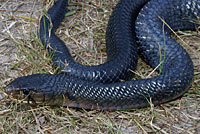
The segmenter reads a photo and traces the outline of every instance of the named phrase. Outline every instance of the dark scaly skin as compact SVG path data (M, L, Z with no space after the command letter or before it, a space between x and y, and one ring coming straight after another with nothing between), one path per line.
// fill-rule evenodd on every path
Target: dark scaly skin
M130 27L135 28L134 24L136 15L131 18L131 11L128 16L130 21L122 20L114 15L110 19L107 30L106 35L107 44L106 42L107 49L107 63L95 66L86 66L79 63L75 62L71 56L69 51L64 42L59 39L55 34L56 29L64 17L64 15L66 12L67 0L59 0L48 12L51 19L46 16L41 19L40 28L40 38L42 42L46 47L49 42L51 47L48 47L50 51L54 51L55 52L53 60L56 65L61 67L68 75L74 76L80 79L97 82L106 83L114 83L120 79L129 80L133 75L130 70L135 70L136 65L137 61L137 51L136 47L135 33L135 29L130 31ZM143 5L143 4L138 5L140 9ZM51 27L51 20L52 20L53 27ZM66 68L65 63L69 64ZM118 24L123 23L123 26ZM126 41L123 39L127 38Z
M200 15L200 0L152 0L144 7L138 16L140 10L147 1L137 0L121 0L113 11L108 27L107 34L107 44L111 44L114 43L114 47L119 47L115 43L121 42L122 45L126 44L126 46L132 45L130 48L134 50L123 49L123 53L125 56L129 54L129 51L136 52L139 50L141 57L154 68L160 65L157 71L160 71L160 75L152 78L121 82L110 83L110 81L101 81L101 78L106 74L110 75L110 71L106 70L104 75L96 75L100 78L89 78L92 77L87 71L79 73L81 71L90 67L83 66L73 61L63 43L59 38L55 36L54 32L59 24L59 22L56 22L52 31L51 36L49 41L51 45L62 53L56 53L54 59L55 63L63 67L58 60L64 61L66 58L72 65L68 67L73 70L71 67L78 69L71 73L63 73L54 75L46 74L37 74L18 78L12 82L6 87L6 91L16 98L23 98L27 96L27 100L40 104L51 105L59 105L80 108L91 109L114 110L137 108L149 106L149 101L156 105L173 100L177 98L187 91L192 82L193 74L193 64L188 54L175 40L171 38L169 33L172 32L163 23L160 18L161 18L171 26L173 30L184 29L188 29L195 30L195 23ZM113 64L126 62L118 59L118 55L121 55L121 51L108 45L108 56L109 54L108 63L113 61ZM53 7L56 13L52 16L56 16L59 14L63 14L64 11L55 9L59 9L58 5ZM120 78L126 76L127 71L122 70L122 74ZM137 54L133 53L132 58L137 61ZM135 32L131 30L136 30L137 36L138 48L136 42ZM101 70L101 66L97 66L93 68ZM63 3L67 1L61 0L57 1ZM20 96L21 90L24 94L24 96ZM135 23L135 19L138 15L137 21ZM111 71L112 66L108 67ZM54 23L54 18L55 17L51 18ZM42 40L45 45L44 39L40 39ZM128 30L128 34L124 32ZM45 32L40 31L40 34ZM130 66L134 66L135 62L134 63ZM113 49L113 54L111 51Z

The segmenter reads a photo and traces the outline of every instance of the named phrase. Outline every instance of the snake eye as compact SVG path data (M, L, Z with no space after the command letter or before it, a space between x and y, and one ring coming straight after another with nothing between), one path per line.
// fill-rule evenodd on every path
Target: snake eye
M25 95L29 95L30 90L29 89L25 89L24 91L23 89L23 94Z

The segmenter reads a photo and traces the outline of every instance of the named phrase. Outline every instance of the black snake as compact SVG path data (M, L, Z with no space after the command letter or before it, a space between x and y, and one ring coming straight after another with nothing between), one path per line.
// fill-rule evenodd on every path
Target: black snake
M48 15L43 16L40 23L40 37L43 44L48 47L50 52L54 54L53 60L56 65L61 67L65 72L53 75L49 74L35 74L18 78L12 82L5 88L6 92L17 98L21 97L33 102L40 104L51 105L61 105L65 106L89 109L115 110L122 109L139 108L149 106L151 102L156 105L176 99L188 90L193 78L193 64L187 52L170 36L171 30L181 30L186 29L195 30L198 25L200 13L200 0L121 0L114 9L108 23L106 35L106 42L108 59L105 64L94 66L88 66L82 65L74 61L65 45L55 34L56 29L64 17L68 0L58 0L48 12ZM133 74L129 71L135 69L138 56L138 52L143 60L158 71L159 75L152 78L134 80L130 80ZM121 83L120 79L127 80ZM22 91L24 96L19 93ZM65 65L67 60L68 66Z

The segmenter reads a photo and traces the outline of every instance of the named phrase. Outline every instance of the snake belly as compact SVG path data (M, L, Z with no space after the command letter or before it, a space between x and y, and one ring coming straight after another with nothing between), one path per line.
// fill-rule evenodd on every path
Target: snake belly
M33 101L39 104L52 105L59 105L71 107L90 109L115 110L137 108L150 106L150 102L155 105L171 101L183 95L188 89L192 82L194 70L192 61L188 54L170 35L171 31L170 28L174 30L185 30L183 29L195 30L198 25L198 21L200 14L200 0L121 0L114 9L108 23L106 35L106 40L108 59L105 64L94 66L85 66L78 63L73 60L68 49L65 45L55 34L56 29L64 17L66 10L67 0L58 0L52 8L48 11L48 15L42 17L40 25L40 37L43 44L50 49L48 50L54 53L53 62L67 72L53 75L49 74L36 74L17 78L6 87L6 91L19 98L19 91L23 91L24 96ZM137 62L138 52L143 60L158 71L159 75L151 78L134 80L130 80L132 75L129 70L134 70ZM67 67L63 64L66 60L69 65ZM120 79L125 79L125 82L121 82Z

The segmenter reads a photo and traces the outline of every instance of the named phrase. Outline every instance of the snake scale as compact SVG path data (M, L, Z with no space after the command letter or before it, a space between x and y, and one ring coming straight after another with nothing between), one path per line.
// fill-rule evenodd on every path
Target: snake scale
M35 74L18 78L12 82L5 88L6 92L16 98L25 98L29 101L39 104L46 105L57 105L87 109L114 110L148 107L151 103L155 105L171 101L183 95L188 89L192 82L194 70L192 61L188 54L170 35L171 29L176 30L186 30L184 29L194 30L197 28L200 14L200 0L121 0L114 9L109 19L106 34L107 62L103 64L95 66L88 66L75 62L71 56L69 51L64 42L57 37L55 31L65 16L68 0L58 0L50 9L47 14L42 17L40 24L40 38L42 42L48 49L50 53L54 53L53 61L56 65L61 67L64 71L58 74ZM159 72L159 75L151 78L131 80L132 76L131 70L135 70L139 53L140 57L153 68ZM68 66L64 64L67 60ZM119 81L122 79L126 81ZM23 95L20 94L22 91Z

